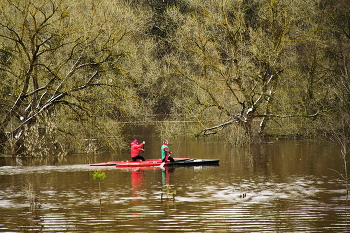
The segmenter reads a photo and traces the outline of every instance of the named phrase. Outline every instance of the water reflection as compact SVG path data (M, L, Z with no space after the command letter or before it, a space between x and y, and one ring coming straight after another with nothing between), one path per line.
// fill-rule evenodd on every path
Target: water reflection
M57 161L31 160L22 159L21 164L13 158L0 159L0 232L70 232L74 231L87 232L119 231L126 232L186 231L191 232L231 232L235 231L242 232L348 232L348 204L346 200L345 186L338 174L329 169L340 170L343 166L338 161L336 148L317 143L292 141L283 141L246 148L234 148L197 141L187 142L172 140L175 153L186 156L189 151L198 158L220 158L220 166L162 168L132 168L98 167L106 173L106 177L101 183L101 194L97 182L92 179L92 175L96 168L87 165L91 163L117 159L115 154L107 157L79 155L71 160L60 160L57 166ZM182 147L175 147L182 142Z
M167 201L170 199L173 201L175 201L176 190L170 185L170 173L174 172L175 168L173 167L166 167L162 168L162 189L161 198L162 202L163 200Z
M141 205L141 194L142 188L144 181L144 170L139 168L131 168L131 179L132 189L131 187L132 193L132 205L131 209L133 218L138 218L143 215L140 215L140 213L142 213L145 207Z

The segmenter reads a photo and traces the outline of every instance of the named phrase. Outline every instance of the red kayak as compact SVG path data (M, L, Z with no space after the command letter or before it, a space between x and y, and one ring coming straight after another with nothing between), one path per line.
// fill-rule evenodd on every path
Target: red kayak
M160 161L136 161L126 162L122 161L122 162L116 164L116 167L153 167L174 166L203 166L216 165L220 164L218 159L200 159L180 158L175 158L175 161L173 162L168 161L164 163Z
M168 161L164 163L163 164L161 159L151 159L144 161L113 161L109 162L101 163L90 164L90 166L106 166L127 167L147 167L168 166L192 166L213 165L218 165L220 160L216 159L201 159L179 158L174 158L175 162L172 162Z
M151 166L157 166L161 165L162 161L161 159L148 159L145 161L114 161L99 163L90 164L90 166L109 166L126 167L132 167ZM175 161L184 160L190 159L188 158L174 158Z

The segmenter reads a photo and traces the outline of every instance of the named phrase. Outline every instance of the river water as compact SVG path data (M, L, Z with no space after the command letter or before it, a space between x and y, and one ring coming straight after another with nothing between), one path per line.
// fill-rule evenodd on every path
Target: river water
M88 154L72 155L62 158L43 158L39 159L25 158L0 158L0 232L175 232L349 232L348 207L346 199L345 185L338 172L342 172L343 167L338 146L318 141L277 140L255 146L235 148L221 143L202 139L198 140L170 139L169 145L174 157L209 158L220 159L219 166L203 166L162 168L135 168L91 167L89 163L129 159L128 151L105 154ZM141 140L147 139L144 154L145 158L158 158L161 141L159 137L145 135ZM100 181L93 179L92 173L98 169L106 174L106 178Z

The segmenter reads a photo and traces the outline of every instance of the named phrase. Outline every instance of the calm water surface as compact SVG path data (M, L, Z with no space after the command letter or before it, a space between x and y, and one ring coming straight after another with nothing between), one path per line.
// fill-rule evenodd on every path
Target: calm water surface
M0 232L117 232L298 232L349 232L348 209L344 183L336 171L343 171L338 147L323 142L288 140L280 140L248 148L233 148L222 144L199 140L187 140L175 139L170 141L170 148L173 152L174 157L211 158L221 159L219 166L174 167L172 168L118 169L114 167L89 167L90 163L118 160L125 160L129 158L127 150L116 154L74 155L63 158L33 159L0 158ZM147 138L145 158L158 158L161 139ZM92 178L93 171L100 169L107 175L100 183Z

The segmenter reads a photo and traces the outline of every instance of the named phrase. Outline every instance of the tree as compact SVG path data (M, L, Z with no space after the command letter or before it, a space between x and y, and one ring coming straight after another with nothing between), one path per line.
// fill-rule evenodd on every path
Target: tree
M350 76L349 72L350 66L349 60L350 44L350 1L345 1L334 0L330 1L321 1L320 8L320 14L324 14L328 17L319 17L321 25L325 25L321 29L324 34L325 41L324 58L322 65L327 71L327 78L323 85L329 90L329 95L324 104L329 111L324 119L318 119L319 127L326 138L339 145L340 152L340 156L343 166L343 171L336 171L344 181L346 193L346 201L348 201L349 190L348 159L349 152L350 124Z
M305 16L314 9L302 3L291 6L288 1L274 1L209 1L192 1L193 8L199 10L186 19L186 24L180 30L178 45L181 51L169 57L169 61L176 73L191 88L194 98L187 104L187 112L198 120L202 129L197 135L205 135L214 134L229 125L236 123L240 128L245 142L253 136L263 134L267 124L271 119L289 117L297 113L282 114L275 97L280 92L284 92L282 84L288 79L288 71L291 67L292 59L289 52L295 45L305 31L299 31L298 27L305 20ZM207 126L210 121L218 122L213 126ZM310 117L318 112L316 111L311 114L305 115ZM304 23L305 28L310 26ZM253 123L260 122L259 126Z
M123 68L129 49L131 45L124 42L132 30L133 24L126 9L122 7L111 7L112 1L94 1L42 0L37 1L27 0L19 0L15 1L5 0L0 5L0 25L1 51L0 64L2 96L1 112L3 116L0 125L0 147L3 153L20 154L51 153L50 147L55 150L59 148L65 153L64 142L75 142L81 146L84 138L93 138L104 135L107 140L108 130L118 130L118 127L105 125L108 114L105 108L104 99L109 103L113 102L115 109L121 114L132 114L131 108L126 105L133 102L133 94L131 77ZM116 13L123 16L115 20ZM124 27L126 21L128 21L128 27ZM29 151L32 144L37 144ZM99 136L97 132L103 132Z

